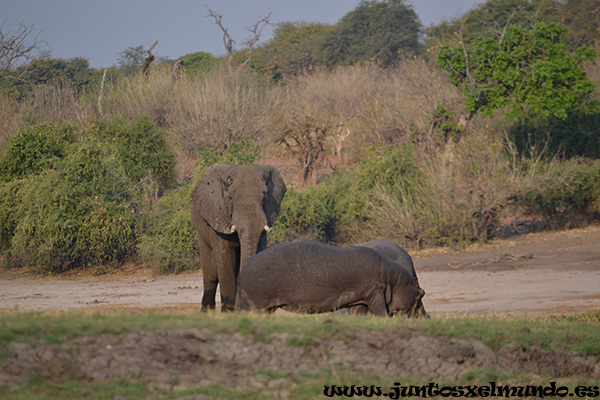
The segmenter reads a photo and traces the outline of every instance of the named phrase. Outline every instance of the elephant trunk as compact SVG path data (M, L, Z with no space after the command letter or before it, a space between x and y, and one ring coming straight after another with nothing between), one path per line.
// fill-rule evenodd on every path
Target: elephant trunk
M253 223L244 224L240 226L236 225L236 230L237 230L240 242L240 268L242 268L247 261L258 252L262 250L266 247L266 231L270 230L270 227L268 227L266 219L263 214L260 218L255 218Z
M251 232L243 232L243 231L239 233L240 237L240 269L244 266L246 262L258 252L259 243L263 232L257 232L259 233Z

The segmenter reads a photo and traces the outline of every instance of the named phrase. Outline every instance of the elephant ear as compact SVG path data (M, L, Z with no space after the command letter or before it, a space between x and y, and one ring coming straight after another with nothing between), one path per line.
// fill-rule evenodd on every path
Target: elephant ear
M193 196L193 200L197 205L197 209L201 216L215 231L226 234L231 233L233 208L232 201L229 190L233 181L229 165L215 164L207 169L199 181L195 189Z
M265 199L264 208L265 214L267 218L268 225L272 226L279 213L281 203L287 189L285 183L278 170L274 166L267 164L262 164L258 166L263 170L263 180L264 180L268 190L267 198Z

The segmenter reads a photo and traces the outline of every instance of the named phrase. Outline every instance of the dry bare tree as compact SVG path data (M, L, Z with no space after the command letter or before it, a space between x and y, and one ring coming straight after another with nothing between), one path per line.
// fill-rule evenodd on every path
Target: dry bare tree
M0 26L0 79L9 78L24 80L27 73L29 72L27 68L23 68L17 69L17 67L27 64L35 59L47 57L49 53L46 47L47 43L40 38L40 32L32 25L26 25L20 22L16 31L8 31L5 27L7 19ZM6 72L14 72L18 70L19 74L6 74Z
M235 42L222 22L222 15L215 12L207 5L206 7L209 13L206 17L212 17L223 33L223 40L224 46L227 52L228 59L227 60L227 66L230 73L241 71L251 60L256 43L260 40L264 28L270 24L269 20L270 20L271 13L270 13L247 29L252 35L242 44L247 47L248 51L245 59L234 70L233 63L233 59L236 52L234 46Z
M159 42L157 41L156 40L148 50L148 56L144 61L142 65L141 74L144 79L147 79L149 75L149 70L150 64L154 61L155 57L152 52L152 51L157 44Z
M326 156L325 145L328 134L328 127L323 127L315 126L311 123L307 122L301 129L290 129L282 134L277 140L277 143L284 145L289 153L291 155L298 160L302 168L301 176L303 183L315 183L317 169L323 165Z

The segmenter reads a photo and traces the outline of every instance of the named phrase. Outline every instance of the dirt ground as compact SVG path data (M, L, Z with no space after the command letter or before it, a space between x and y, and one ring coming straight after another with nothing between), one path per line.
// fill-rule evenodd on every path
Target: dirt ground
M437 381L454 381L469 371L492 368L500 372L511 374L525 370L538 376L551 376L555 379L576 377L585 380L600 380L600 364L594 356L582 357L555 350L547 351L535 345L526 348L513 344L504 345L496 352L477 339L461 339L444 336L428 337L419 332L358 331L353 340L332 337L304 346L290 345L290 333L271 333L268 340L234 334L220 334L200 328L181 331L130 332L113 335L99 335L76 338L62 344L10 342L3 351L9 356L0 363L0 385L17 388L27 382L34 372L56 384L68 381L114 381L122 379L147 381L152 388L168 390L180 390L193 386L205 386L211 384L223 384L255 389L282 398L288 398L296 383L305 380L302 375L328 372L341 384L341 376L362 376L370 374L398 377L417 377L424 382ZM277 371L281 378L265 375L264 371ZM202 395L203 400L212 398Z
M76 338L60 344L53 344L31 338L26 342L9 342L1 348L4 357L0 362L0 387L17 388L27 383L35 374L57 385L69 381L146 381L150 387L168 391L218 384L253 390L280 398L296 398L294 390L303 384L306 374L324 373L338 379L370 375L419 378L423 381L454 381L466 372L489 369L508 374L527 372L525 381L551 375L552 379L600 380L600 362L593 356L583 357L556 350L544 350L535 345L524 347L511 343L495 351L477 339L461 339L444 336L429 337L419 332L358 331L354 340L333 337L304 346L290 345L290 332L270 334L269 339L198 329L180 331L128 332L111 335L93 335ZM431 316L494 314L544 316L576 313L600 309L600 227L590 227L579 230L525 235L487 245L475 246L462 251L430 250L413 254L421 285L427 292L424 303ZM146 270L129 267L115 274L96 277L74 275L60 278L32 276L21 271L0 273L0 309L11 309L41 311L73 309L199 310L203 282L199 274L159 277L153 276ZM213 399L208 394L188 399ZM263 371L278 371L278 378Z
M442 250L436 249L412 253L420 283L426 292L424 304L431 316L496 314L540 316L570 314L600 309L600 225L583 229L523 235L484 245L473 246L461 251ZM200 273L171 276L154 276L147 270L130 267L114 274L97 277L74 275L59 278L33 276L20 271L0 272L0 309L32 310L37 311L87 308L196 309L200 307L202 291L202 278Z

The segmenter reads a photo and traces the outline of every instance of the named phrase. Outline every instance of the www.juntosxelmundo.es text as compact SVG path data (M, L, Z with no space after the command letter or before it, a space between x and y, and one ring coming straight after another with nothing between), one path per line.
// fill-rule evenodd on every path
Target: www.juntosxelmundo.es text
M369 397L393 399L398 399L408 397L419 397L423 398L434 397L479 397L514 398L533 397L542 398L549 397L592 398L600 396L600 386L578 386L572 389L565 386L557 386L557 382L551 382L545 386L526 385L524 386L498 385L494 382L489 382L489 385L443 386L433 382L423 385L410 385L404 386L396 381L393 386L387 389L374 385L368 386L352 385L336 386L338 385L324 386L323 394L327 397Z

